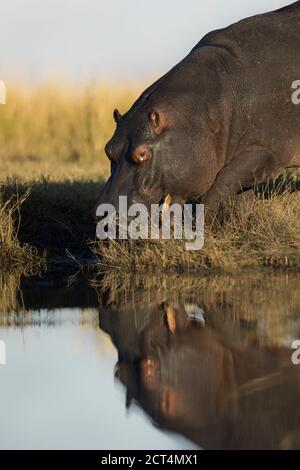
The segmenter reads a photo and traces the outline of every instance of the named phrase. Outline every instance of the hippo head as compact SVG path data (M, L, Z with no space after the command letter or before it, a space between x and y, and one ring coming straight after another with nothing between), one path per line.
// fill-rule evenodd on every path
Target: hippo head
M112 137L106 145L105 150L108 157L111 162L111 175L104 188L96 207L102 204L111 204L117 209L119 201L119 196L127 196L127 204L142 203L148 208L152 204L162 203L167 197L169 203L182 203L202 195L208 190L213 181L211 172L205 156L211 153L206 135L206 128L199 132L202 126L201 117L193 108L194 104L185 102L184 97L180 101L180 93L175 100L163 99L139 99L123 117L116 109L113 114L116 122L116 129ZM188 117L180 110L188 108Z

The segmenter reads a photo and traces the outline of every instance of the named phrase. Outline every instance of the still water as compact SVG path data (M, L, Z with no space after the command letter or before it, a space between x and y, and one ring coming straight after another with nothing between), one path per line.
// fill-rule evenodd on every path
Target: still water
M300 337L300 276L254 274L250 276L193 278L177 276L164 278L104 277L94 288L78 282L70 287L60 287L51 283L15 283L10 280L3 288L0 300L0 339L6 345L6 365L0 365L0 449L125 449L270 448L279 449L300 448L300 366L292 363L292 342Z

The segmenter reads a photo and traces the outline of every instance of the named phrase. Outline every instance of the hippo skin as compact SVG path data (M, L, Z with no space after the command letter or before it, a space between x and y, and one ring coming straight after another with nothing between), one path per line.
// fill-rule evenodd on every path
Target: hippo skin
M292 100L293 89L292 84L300 78L300 0L284 8L245 19L226 28L208 33L183 60L143 92L127 113L122 116L116 109L114 115L117 126L113 136L104 149L111 162L111 175L104 188L97 205L108 202L118 208L119 195L128 196L128 203L143 203L147 206L164 201L167 196L177 203L193 200L201 201L209 212L215 214L232 197L275 175L284 169L300 166L300 108Z

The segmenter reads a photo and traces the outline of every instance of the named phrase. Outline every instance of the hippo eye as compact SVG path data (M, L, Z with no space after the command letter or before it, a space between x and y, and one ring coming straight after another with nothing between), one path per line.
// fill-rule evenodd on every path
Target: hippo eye
M151 152L149 149L146 145L142 145L135 149L132 155L132 158L134 162L139 164L144 162L150 159L151 157Z

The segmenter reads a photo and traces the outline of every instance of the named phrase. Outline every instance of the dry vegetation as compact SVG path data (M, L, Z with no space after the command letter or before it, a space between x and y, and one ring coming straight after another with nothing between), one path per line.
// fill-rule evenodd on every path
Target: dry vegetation
M36 249L32 246L28 244L20 244L18 237L19 224L20 220L20 210L23 204L29 196L29 192L27 191L20 197L13 197L3 201L1 191L0 194L0 258L1 273L6 272L17 271L21 269L26 273L31 273L35 271L38 265L39 267L43 261L43 256L38 254Z
M128 109L142 88L135 85L128 85L121 89L107 84L72 87L53 83L34 87L9 84L7 91L7 104L0 107L0 153L1 217L0 222L1 244L0 263L4 266L15 266L17 262L27 264L28 258L33 257L37 247L40 254L46 249L49 255L64 254L66 249L88 250L85 240L94 238L95 230L90 214L109 169L108 161L104 154L104 145L113 132L115 126L112 114L114 108L118 107L122 113Z
M109 166L103 150L105 144L112 134L114 127L112 112L115 107L119 108L121 112L125 112L136 98L142 87L128 85L121 89L108 84L71 87L53 83L32 88L19 85L9 86L7 92L7 105L0 107L0 180L10 177L16 177L21 181L28 181L39 180L41 177L56 181L75 180L94 180L107 175Z
M148 270L152 271L179 272L184 271L197 272L209 269L230 271L266 267L266 266L300 268L300 193L286 193L279 195L274 195L267 199L261 199L243 206L242 210L236 210L233 204L228 213L225 223L205 227L205 239L204 248L200 251L186 251L184 242L179 240L159 241L136 241L120 242L114 241L109 244L100 244L94 249L99 258L99 264L105 269L109 268L120 269L124 271L139 271Z
M147 273L139 274L126 274L115 271L107 271L99 283L95 277L93 285L98 288L99 298L105 306L115 311L122 312L122 317L126 319L123 324L134 323L137 328L149 320L155 310L161 310L162 304L166 302L175 309L181 310L186 304L197 305L203 309L208 326L222 332L222 337L229 333L236 335L240 329L240 339L244 338L243 347L246 343L272 346L279 345L289 337L298 337L300 329L299 320L300 297L299 284L300 278L298 273L268 272L268 277L263 270L235 274L223 273L216 274L208 272L204 275L172 274L165 275L161 274L152 275Z
M2 267L28 263L28 258L36 256L36 247L40 255L46 248L48 255L65 254L66 248L78 256L90 252L86 242L93 240L96 231L89 212L96 200L109 167L103 148L114 129L112 111L117 106L121 112L126 111L144 87L136 85L119 88L109 85L91 85L83 87L65 87L60 84L48 84L33 88L17 85L8 87L7 105L0 107L0 150L1 214L0 227L1 247L0 260ZM232 270L267 266L300 267L300 198L298 193L287 193L260 200L237 213L233 208L230 212L224 225L206 228L204 250L197 252L185 251L183 242L177 241L97 244L93 246L94 253L98 256L100 269L115 268L130 271L134 270L197 271L212 269Z

